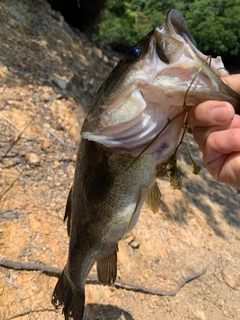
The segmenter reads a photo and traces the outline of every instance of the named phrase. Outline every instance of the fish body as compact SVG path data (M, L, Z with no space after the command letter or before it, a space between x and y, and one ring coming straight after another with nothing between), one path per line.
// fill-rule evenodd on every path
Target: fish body
M64 319L82 320L84 311L86 277L96 261L99 281L105 283L114 283L117 273L117 258L118 242L136 225L142 205L146 199L153 212L158 211L160 194L156 182L162 164L171 158L182 138L184 123L189 106L194 106L206 100L225 100L231 102L239 114L240 107L240 96L220 80L219 75L226 75L224 70L216 71L223 66L220 58L213 59L209 62L203 62L208 58L197 50L195 43L182 16L174 9L167 13L166 21L161 27L157 27L125 53L124 57L102 85L99 90L82 127L82 139L78 152L74 180L67 202L64 220L67 220L67 227L70 238L68 260L66 265L53 293L52 302L56 307L63 306ZM132 161L145 149L134 163ZM191 83L197 73L199 73L195 80ZM187 97L185 93L189 89Z

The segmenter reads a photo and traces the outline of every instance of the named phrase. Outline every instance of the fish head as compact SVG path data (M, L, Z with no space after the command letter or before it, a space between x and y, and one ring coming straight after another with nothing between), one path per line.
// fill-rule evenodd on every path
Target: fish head
M126 51L123 58L114 69L99 90L82 127L82 137L102 144L118 152L136 155L150 145L146 150L147 153L157 153L165 159L172 155L182 136L183 126L188 109L206 100L226 100L233 104L236 109L240 110L240 95L223 83L220 77L228 74L225 70L220 57L215 59L209 58L199 51L184 19L179 12L173 9L167 13L164 24L155 28L138 42Z

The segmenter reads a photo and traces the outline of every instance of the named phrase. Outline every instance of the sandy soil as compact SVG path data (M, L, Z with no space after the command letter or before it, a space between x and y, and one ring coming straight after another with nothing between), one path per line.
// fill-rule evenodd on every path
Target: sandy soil
M3 0L0 4L0 195L0 257L22 262L36 262L63 268L67 258L68 242L66 227L62 221L66 199L72 182L81 123L98 87L117 61L110 52L103 52L92 45L84 35L69 28L59 13L53 12L45 1L15 0ZM182 175L183 187L181 191L172 189L166 178L158 182L162 193L161 208L155 215L144 206L139 221L133 232L120 243L118 278L151 288L169 291L175 289L184 278L199 272L209 264L207 272L202 276L185 285L175 297L160 296L137 292L133 288L110 287L89 281L86 287L86 302L85 319L125 319L129 320L184 319L198 320L217 319L240 319L240 225L239 192L225 185L216 183L204 167L198 176L192 175L192 168L186 152L182 146L178 157ZM57 279L35 271L25 271L0 268L0 319L10 319L17 314L20 319L63 319L61 312L56 312L51 305L51 295ZM201 165L201 155L190 135L185 142L195 160Z

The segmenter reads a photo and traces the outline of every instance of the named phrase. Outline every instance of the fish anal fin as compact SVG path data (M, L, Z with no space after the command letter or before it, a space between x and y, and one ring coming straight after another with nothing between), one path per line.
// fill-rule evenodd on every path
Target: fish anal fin
M161 193L158 186L156 181L152 187L148 189L145 200L146 204L151 210L154 213L158 212L160 205L160 203Z
M97 273L99 282L103 283L107 283L110 284L115 282L117 275L117 249L115 249L111 254L99 260L97 260Z

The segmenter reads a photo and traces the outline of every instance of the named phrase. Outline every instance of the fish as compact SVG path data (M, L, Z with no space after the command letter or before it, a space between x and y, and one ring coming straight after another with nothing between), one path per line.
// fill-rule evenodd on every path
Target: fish
M117 279L117 262L118 242L136 226L144 200L153 212L158 211L160 204L160 192L156 180L161 174L162 165L171 159L182 140L188 109L206 100L226 100L234 106L236 113L240 114L240 95L225 84L219 77L227 74L220 57L210 58L199 51L184 19L178 11L172 9L167 13L165 22L158 26L125 52L124 56L100 87L86 117L81 130L82 137L78 151L73 184L67 200L64 221L67 221L67 231L70 238L67 262L53 292L52 303L57 308L62 307L65 319L82 320L84 313L86 279L92 267L96 261L99 282L111 284Z

